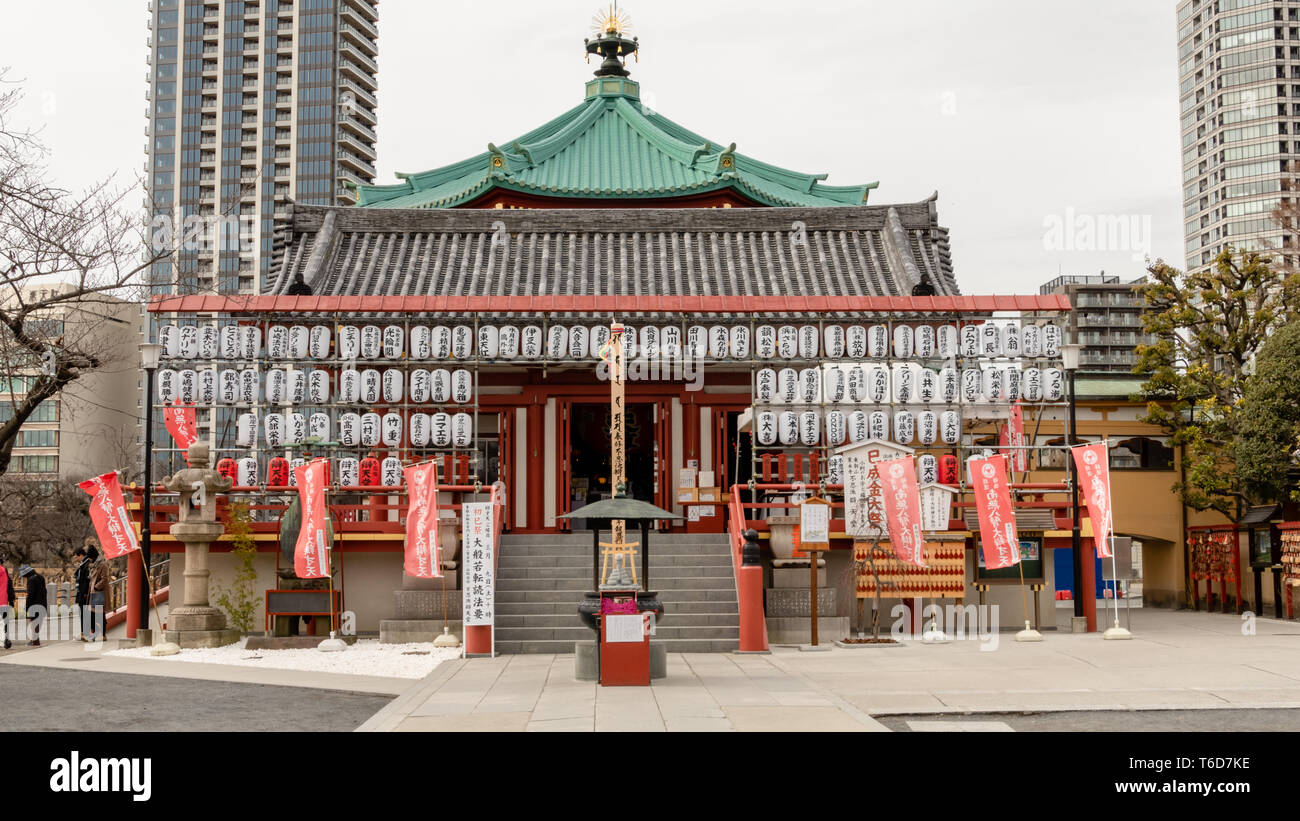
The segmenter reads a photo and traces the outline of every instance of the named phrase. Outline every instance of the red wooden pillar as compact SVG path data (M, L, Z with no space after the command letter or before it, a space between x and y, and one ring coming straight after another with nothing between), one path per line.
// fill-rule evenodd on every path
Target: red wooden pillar
M527 421L526 444L528 480L527 485L527 527L532 530L541 530L544 522L544 491L546 480L544 469L544 406L535 401L527 406Z
M142 578L142 563L140 555L127 555L128 568L127 589L127 626L126 635L127 639L135 639L140 621L140 610Z

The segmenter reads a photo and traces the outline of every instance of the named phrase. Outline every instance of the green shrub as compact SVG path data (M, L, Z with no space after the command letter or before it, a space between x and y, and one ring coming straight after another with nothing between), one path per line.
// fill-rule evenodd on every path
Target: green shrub
M226 523L226 532L230 537L234 570L233 582L229 587L215 585L214 601L227 615L230 627L244 635L249 634L252 630L261 600L255 588L257 579L255 564L257 553L256 545L252 537L251 518L248 503L238 502L231 505Z

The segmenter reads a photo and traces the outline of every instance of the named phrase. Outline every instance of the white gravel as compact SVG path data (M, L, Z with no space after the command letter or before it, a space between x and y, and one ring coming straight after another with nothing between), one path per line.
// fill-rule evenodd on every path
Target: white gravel
M312 649L244 650L245 639L236 644L214 649L183 649L178 655L158 657L149 655L151 648L134 648L111 651L105 655L144 659L161 663L192 662L248 667L258 667L309 672L322 672L408 679L419 679L428 675L443 661L460 657L460 648L435 648L431 643L409 644L381 644L376 640L359 640L343 652L327 653Z

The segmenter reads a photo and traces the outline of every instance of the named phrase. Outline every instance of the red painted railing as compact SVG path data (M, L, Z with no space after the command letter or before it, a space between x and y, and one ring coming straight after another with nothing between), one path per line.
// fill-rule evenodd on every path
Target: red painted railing
M739 647L740 652L764 652L770 650L765 619L761 565L743 566L742 553L744 542L743 532L748 528L740 493L744 486L733 485L730 490L731 501L728 506L733 564L738 601L740 638Z

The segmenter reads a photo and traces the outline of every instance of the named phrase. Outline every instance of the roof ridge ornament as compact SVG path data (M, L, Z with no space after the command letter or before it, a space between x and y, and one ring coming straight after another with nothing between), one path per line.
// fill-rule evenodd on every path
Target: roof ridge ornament
M595 73L596 77L626 77L631 74L625 67L628 54L634 55L639 63L639 41L637 37L633 37L629 40L626 35L630 33L631 19L625 10L620 10L616 2L610 4L608 10L598 11L593 20L596 39L583 39L589 63L591 54L605 58Z

